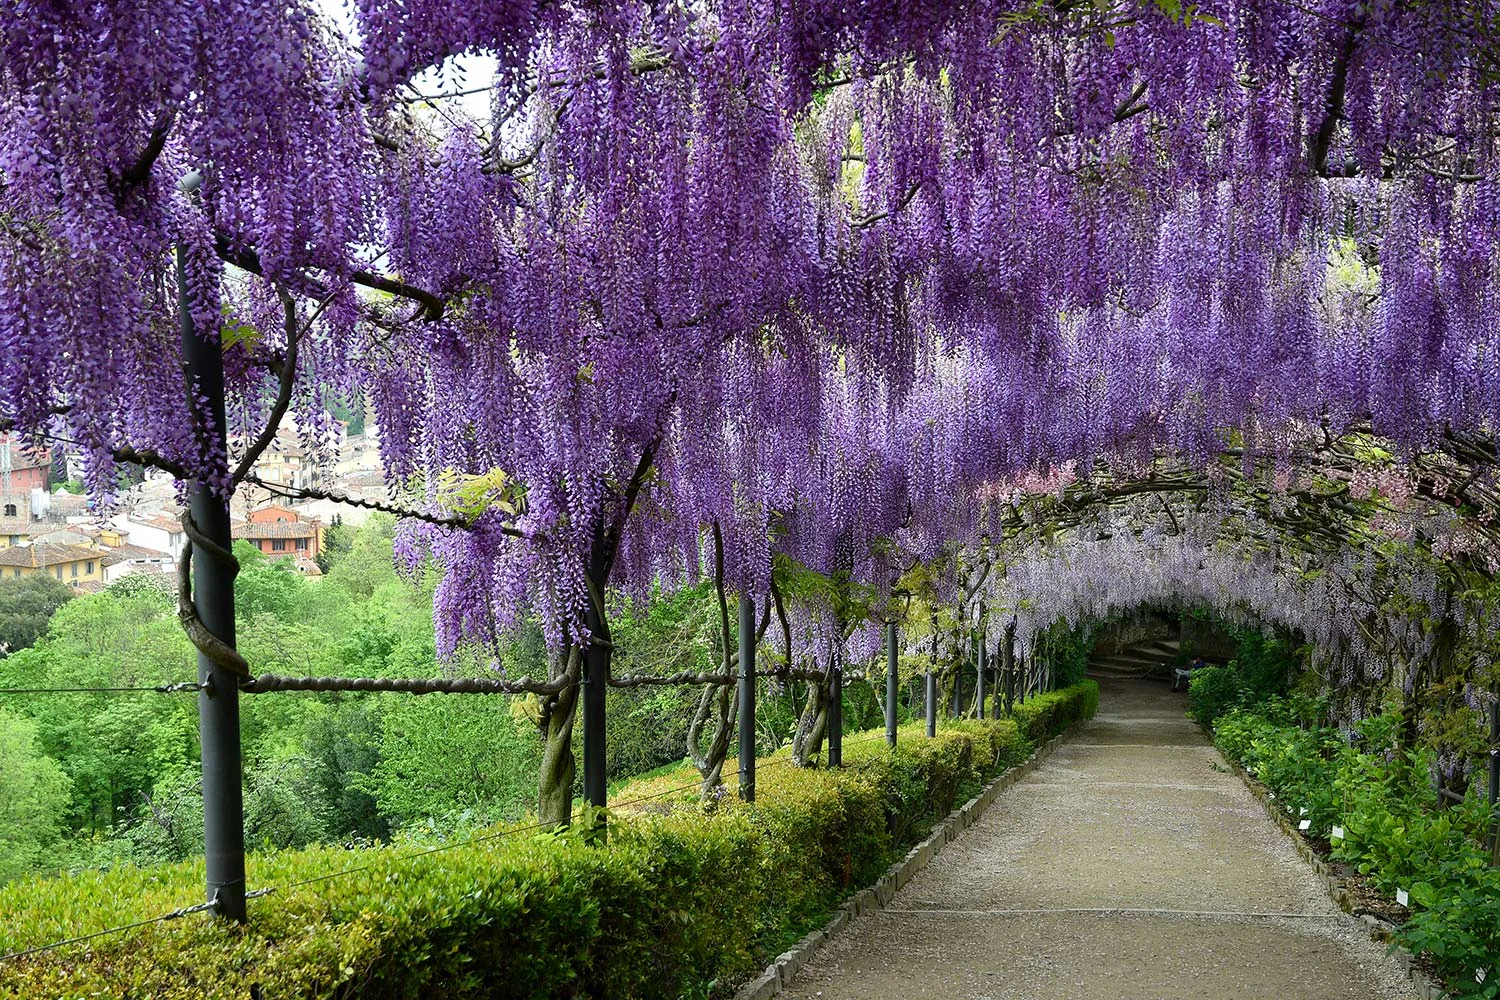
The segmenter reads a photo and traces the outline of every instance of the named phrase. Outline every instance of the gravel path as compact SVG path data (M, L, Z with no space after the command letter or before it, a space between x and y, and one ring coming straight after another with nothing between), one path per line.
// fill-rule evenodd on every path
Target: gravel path
M1196 727L1182 716L1186 700L1157 683L1105 682L1100 715L1027 778L999 797L984 816L896 895L888 909L860 918L824 946L785 995L796 998L880 1000L930 997L981 1000L1251 1000L1407 1000L1415 995L1359 925L1330 902L1317 879Z

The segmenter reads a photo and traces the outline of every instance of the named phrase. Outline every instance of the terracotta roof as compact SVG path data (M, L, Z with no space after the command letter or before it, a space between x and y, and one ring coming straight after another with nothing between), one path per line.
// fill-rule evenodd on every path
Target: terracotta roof
M49 502L49 516L56 518L87 513L90 501L87 496L73 494L66 491L62 491L51 494Z
M384 474L378 470L359 470L340 477L340 483L350 488L361 488L365 489L376 488L384 492L386 487Z
M34 533L36 543L47 544L80 544L98 536L98 530L90 530L83 526L75 525L59 525L53 524L47 526L47 530Z
M45 543L39 543L31 546L15 546L0 550L0 566L39 568L91 559L101 559L101 552L81 546Z

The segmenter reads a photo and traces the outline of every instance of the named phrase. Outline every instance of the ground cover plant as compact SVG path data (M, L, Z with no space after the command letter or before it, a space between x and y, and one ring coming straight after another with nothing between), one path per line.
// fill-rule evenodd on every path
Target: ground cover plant
M492 830L472 842L399 845L351 850L323 847L257 855L250 870L255 885L279 888L258 901L248 930L193 916L0 966L0 997L144 994L156 997L531 997L544 996L674 997L724 994L826 916L847 894L873 881L905 848L988 779L1025 759L1037 743L1092 715L1099 695L1091 681L1028 702L1026 733L1008 719L947 724L929 741L917 725L903 726L895 753L885 747L883 730L870 739L851 736L844 769L790 766L789 750L760 762L759 798L753 807L729 797L702 801L690 791L660 796L659 785L695 775L691 766L618 789L620 800L644 799L610 824L607 837L582 821L566 832ZM182 864L87 873L41 886L24 882L0 890L0 952L162 913L195 897L202 865ZM416 851L437 847L442 852L414 859Z
M1434 755L1430 750L1400 746L1401 721L1398 713L1382 713L1361 721L1352 734L1316 723L1317 708L1279 698L1229 710L1213 722L1215 743L1227 756L1272 791L1292 819L1307 820L1310 836L1329 840L1332 858L1352 866L1388 897L1406 893L1411 917L1397 930L1396 941L1429 956L1455 996L1481 998L1500 997L1496 960L1500 960L1500 868L1494 867L1486 843L1492 818L1481 787L1458 804L1441 804L1433 789Z

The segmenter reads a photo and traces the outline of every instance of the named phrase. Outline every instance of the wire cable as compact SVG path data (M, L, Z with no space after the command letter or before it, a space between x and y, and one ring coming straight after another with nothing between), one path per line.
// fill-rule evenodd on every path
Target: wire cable
M206 682L192 681L150 686L115 686L33 687L0 688L0 695L27 695L77 693L148 693L171 694L204 690L208 686Z
M49 943L0 955L0 963L30 956L72 944L85 942L101 937L184 917L189 915L218 909L220 904L217 893L214 898L206 902L180 907L166 914ZM265 895L274 890L263 889L246 894L247 899Z

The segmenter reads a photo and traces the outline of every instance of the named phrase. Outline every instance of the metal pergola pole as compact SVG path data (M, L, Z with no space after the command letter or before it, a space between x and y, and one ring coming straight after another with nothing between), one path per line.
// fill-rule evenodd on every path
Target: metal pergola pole
M241 744L238 677L198 651L197 662L200 683L199 708L207 899L216 902L219 915L243 924L247 920ZM177 248L175 264L181 342L186 376L195 398L207 401L206 412L197 412L211 452L227 455L223 359L220 337L200 337L194 327L187 284L185 250ZM221 555L194 545L192 568L194 604L199 618L208 631L232 648L235 643L234 594L235 567ZM210 484L197 477L188 484L189 514L199 533L226 552L232 547L228 497L216 495Z
M842 668L840 663L835 661L830 678L830 702L828 712L828 763L830 768L842 768Z
M960 660L955 666L953 681L953 690L951 707L953 716L957 718L962 718L961 698L962 694L961 685L963 673Z
M606 705L610 653L609 632L597 597L590 601L586 617L586 624L591 637L603 641L591 641L584 653L584 669L582 689L583 758L583 788L585 801L597 808L604 808L607 802L606 755Z
M739 596L738 644L739 666L738 678L739 694L739 781L740 797L748 803L755 800L755 759L756 749L755 726L756 691L755 658L756 647L755 636L754 602L747 592Z
M936 732L937 702L937 679L931 663L925 675L924 694L924 706L926 729L926 736L930 738L935 736Z
M886 627L887 665L885 718L887 743L893 748L897 745L897 705L899 688L898 675L897 623L893 620L888 622Z
M988 667L986 647L982 630L979 637L977 654L976 658L977 662L976 711L976 717L982 721L985 717L986 675Z

